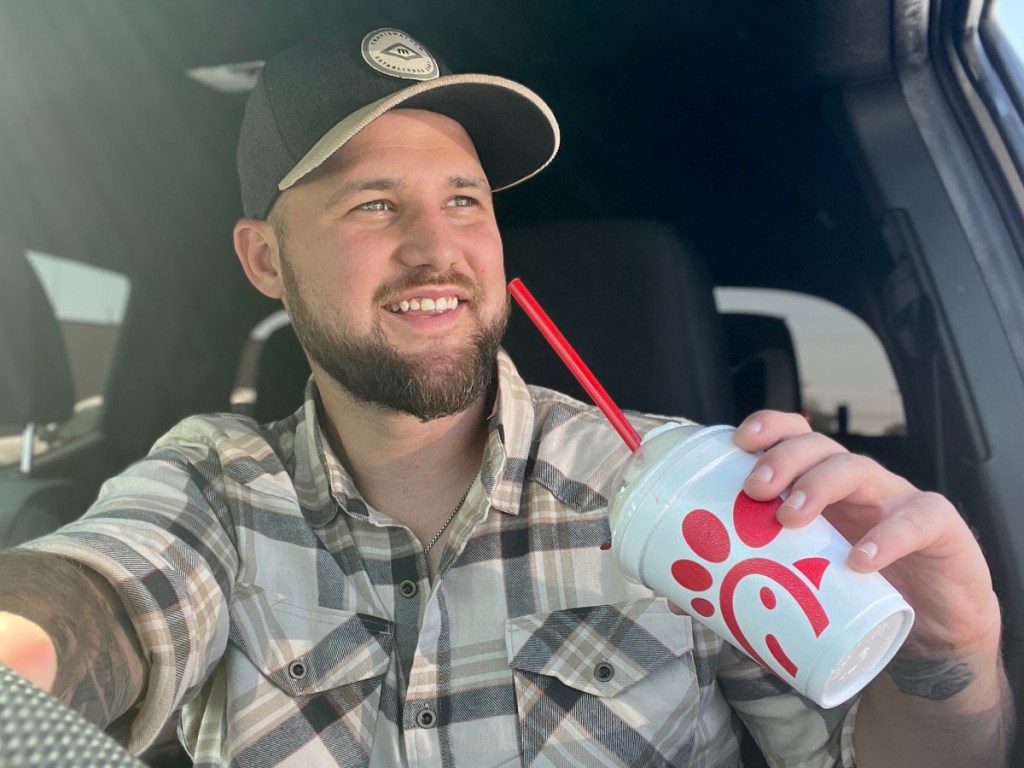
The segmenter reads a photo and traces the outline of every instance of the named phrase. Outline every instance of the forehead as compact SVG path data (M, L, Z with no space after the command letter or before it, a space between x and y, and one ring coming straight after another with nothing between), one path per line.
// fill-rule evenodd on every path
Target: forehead
M489 191L488 182L472 141L466 130L458 122L441 114L422 110L395 109L379 117L331 155L322 165L280 195L272 210L282 211L291 201L306 200L309 204L322 205L325 196L335 200L343 188L395 188L414 178L431 178L441 184L452 185L454 179L472 179L475 186Z
M397 109L386 113L372 122L333 154L324 164L325 168L337 171L367 164L389 164L403 167L410 162L427 165L433 160L449 163L466 163L479 168L480 162L474 145L468 133L458 122L442 114L421 110Z

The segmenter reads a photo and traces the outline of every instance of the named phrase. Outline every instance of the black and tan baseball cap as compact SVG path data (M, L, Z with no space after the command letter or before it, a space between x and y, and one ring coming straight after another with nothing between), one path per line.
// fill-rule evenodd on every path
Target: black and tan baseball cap
M360 38L312 39L287 50L267 61L248 100L236 155L245 216L265 219L278 195L315 169L357 133L387 111L398 107L422 109L440 113L460 123L471 136L492 189L501 190L529 178L551 162L561 141L557 122L549 107L537 94L519 83L500 77L482 74L453 74L423 46L404 31L387 28L373 31Z

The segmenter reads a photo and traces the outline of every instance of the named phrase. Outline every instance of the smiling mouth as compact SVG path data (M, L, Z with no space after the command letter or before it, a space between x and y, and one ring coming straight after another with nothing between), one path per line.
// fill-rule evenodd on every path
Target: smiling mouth
M441 297L436 299L430 298L413 298L396 303L389 306L391 312L399 314L404 314L411 311L430 312L437 314L453 310L459 305L459 301L457 297L451 296L449 297Z

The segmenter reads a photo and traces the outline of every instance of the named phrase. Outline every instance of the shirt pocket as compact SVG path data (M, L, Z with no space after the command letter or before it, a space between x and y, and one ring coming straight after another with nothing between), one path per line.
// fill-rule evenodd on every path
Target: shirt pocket
M283 691L295 696L317 693L350 683L383 676L389 667L394 633L392 622L371 615L295 603L283 595L269 595L260 589L248 590L244 588L236 592L231 608L230 639L265 677Z
M687 765L699 703L690 618L672 613L663 599L644 599L621 604L568 609L508 619L506 643L515 686L520 744L523 766L569 765L636 766Z
M270 747L282 739L295 744L319 740L333 755L369 756L381 701L382 688L390 665L394 634L392 621L369 615L297 603L290 597L266 593L257 586L237 585L230 608L230 644L225 659L226 702L223 715L229 759Z

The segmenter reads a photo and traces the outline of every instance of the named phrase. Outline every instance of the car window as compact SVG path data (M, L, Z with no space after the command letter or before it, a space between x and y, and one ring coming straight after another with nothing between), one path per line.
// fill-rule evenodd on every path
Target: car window
M1024 236L1019 223L1020 209L1024 201L1024 4L1018 0L992 0L984 4L971 4L979 7L978 15L969 14L963 27L956 29L957 55L960 67L954 69L969 86L963 89L964 103L974 114L976 124L973 128L980 151L990 156L986 161L999 184L995 186L1004 217L1012 225L1016 221L1018 244Z
M979 87L988 92L990 102L1002 105L1001 109L995 110L994 119L999 122L1020 168L1024 167L1023 145L1024 119L1024 3L1019 0L998 0L992 3L988 17L983 19L980 38L990 59L994 64L992 77L979 77ZM1003 101L993 94L1003 88L1009 97Z
M1024 59L1024 4L1017 0L1002 0L993 4L993 17L1000 27L1007 40L1015 51L1019 61Z
M793 337L804 411L816 429L831 433L840 431L840 421L846 419L845 430L865 435L898 434L905 431L905 419L899 390L881 343L867 325L853 314L833 303L805 294L779 290L718 287L715 291L716 301L721 312L745 312L775 316L785 320Z
M71 372L75 403L72 416L62 423L36 426L32 452L35 457L96 431L102 415L107 378L111 368L130 293L130 280L123 274L46 253L27 251L26 256L38 276L60 326ZM0 467L18 463L23 450L23 425L0 425Z

